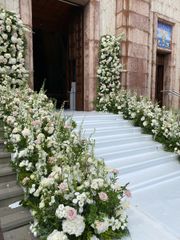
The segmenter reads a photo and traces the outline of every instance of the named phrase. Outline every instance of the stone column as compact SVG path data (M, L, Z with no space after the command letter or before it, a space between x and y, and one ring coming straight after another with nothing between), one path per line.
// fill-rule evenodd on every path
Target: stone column
M124 32L126 36L126 40L122 44L122 61L125 66L126 72L122 74L122 85L126 88L134 90L140 94L149 95L149 91L148 90L149 86L148 79L148 72L149 50L149 46L150 24L150 0L128 0L120 1L122 0L117 0L116 13L117 17L116 18L116 33L117 35Z
M34 86L33 79L33 51L32 34L32 4L31 0L19 0L19 3L20 15L23 22L29 30L26 34L27 43L26 56L26 60L25 58L26 63L26 67L29 71L30 75L29 85L33 90L33 84Z
M99 11L99 7L100 1L98 0L90 0L88 4L85 6L84 13L84 110L89 111L94 109L94 106L93 101L95 100L96 96L96 73L98 61L98 53L99 37L100 39L99 32L99 21L100 23L99 16L100 16Z

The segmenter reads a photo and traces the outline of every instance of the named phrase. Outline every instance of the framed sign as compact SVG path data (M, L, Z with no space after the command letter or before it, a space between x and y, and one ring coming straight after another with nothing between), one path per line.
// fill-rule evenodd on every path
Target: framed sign
M157 47L162 49L171 50L172 33L173 26L159 21L158 23L157 32Z

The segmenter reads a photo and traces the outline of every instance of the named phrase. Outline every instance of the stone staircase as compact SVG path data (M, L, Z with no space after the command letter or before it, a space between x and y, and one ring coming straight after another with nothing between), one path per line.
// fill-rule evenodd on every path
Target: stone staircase
M120 116L111 114L91 112L66 112L67 115L71 115L78 125L77 132L81 128L85 137L90 137L95 140L95 152L97 157L103 158L108 166L119 169L119 182L122 184L129 182L129 188L132 193L131 206L129 210L129 224L130 236L126 239L139 240L176 240L180 239L180 164L175 153L164 152L162 145L154 141L153 140L152 136L143 134L141 133L141 129L132 125L130 121L125 120Z
M33 239L30 233L29 228L29 224L31 220L31 216L29 211L20 206L15 208L8 207L12 204L23 199L23 191L21 187L17 184L16 177L16 173L12 169L10 165L10 154L5 151L3 142L2 137L3 139L3 132L0 128L0 240L31 240Z

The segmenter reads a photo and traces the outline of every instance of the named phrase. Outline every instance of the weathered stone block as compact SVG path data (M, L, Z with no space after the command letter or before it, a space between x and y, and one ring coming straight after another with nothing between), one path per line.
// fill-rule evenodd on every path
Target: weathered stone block
M149 34L145 32L135 28L128 28L128 40L135 43L144 45L148 46L149 45L148 41L149 37Z
M144 73L148 73L148 67L147 60L136 58L129 57L128 60L127 68L129 72L135 72Z
M129 18L129 26L134 27L141 30L149 32L150 31L150 27L149 18L145 16L142 16L142 15L131 12L130 11Z
M138 13L147 17L149 17L150 9L150 7L149 2L147 2L140 0L129 0L129 7L130 11L132 11Z
M118 12L122 11L123 7L123 1L121 0L116 0L116 13L120 13Z
M119 28L123 26L123 13L121 12L122 13L118 13L116 19L116 27Z
M137 58L148 59L148 47L146 46L135 43L129 43L128 46L128 56L134 57Z
M123 33L125 34L125 40L127 38L127 34L126 29L127 31L126 27L121 27L117 29L116 34L117 35L119 35Z
M145 89L146 89L147 74L137 72L137 73L132 72L128 72L127 75L127 85L128 89L134 90L140 94L144 95L146 91Z

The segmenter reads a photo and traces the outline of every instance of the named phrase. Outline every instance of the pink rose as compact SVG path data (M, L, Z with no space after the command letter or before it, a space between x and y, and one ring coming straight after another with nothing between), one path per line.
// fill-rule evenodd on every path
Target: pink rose
M108 195L104 192L99 192L101 193L98 193L100 200L105 201L109 200L108 199Z
M112 168L112 173L117 174L119 173L119 170L114 168L113 170Z
M36 126L40 125L40 121L38 120L34 120L33 122L32 120L32 125L35 126Z
M73 220L77 217L77 213L76 209L75 209L71 207L67 207L66 214L66 218L69 220Z
M72 127L67 123L65 123L64 128L66 129L70 129Z
M128 190L126 190L125 193L126 196L130 198L132 196L130 191Z
M67 183L63 182L58 186L59 190L61 190L63 192L67 190L68 190L68 186Z
M49 157L48 159L48 163L52 164L55 163L55 159L56 161L55 157Z

